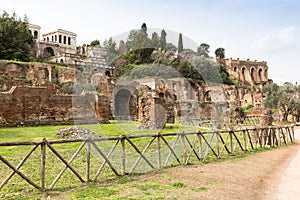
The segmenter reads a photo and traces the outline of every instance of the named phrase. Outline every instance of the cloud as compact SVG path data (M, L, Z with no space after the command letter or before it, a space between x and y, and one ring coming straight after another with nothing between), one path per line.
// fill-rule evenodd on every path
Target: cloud
M276 32L267 34L258 39L253 45L253 48L257 49L260 52L269 54L284 53L290 53L293 51L298 51L300 42L298 36L300 32L298 28L294 26L290 26Z

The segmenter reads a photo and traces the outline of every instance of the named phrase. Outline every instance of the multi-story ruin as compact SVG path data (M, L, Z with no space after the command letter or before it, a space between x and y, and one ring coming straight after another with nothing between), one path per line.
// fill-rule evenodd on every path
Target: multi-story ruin
M213 61L226 67L230 76L239 82L235 85L226 85L220 84L210 85L192 80L181 78L151 78L132 80L124 78L114 79L110 77L112 71L107 65L106 49L96 46L88 46L76 47L76 34L71 32L60 29L42 35L44 39L40 40L40 27L36 25L29 25L29 30L37 42L39 56L49 56L51 61L65 64L69 67L54 66L55 64L0 62L0 126L27 124L33 125L44 124L61 124L106 122L111 119L128 120L140 120L142 128L162 128L166 122L174 123L175 119L186 120L193 118L204 118L220 120L228 107L232 105L243 106L254 106L250 113L252 115L261 115L263 107L263 97L262 89L265 84L269 82L267 63L247 60L219 59ZM96 85L97 89L91 92L83 88L80 93L72 92L67 93L61 88L70 85L75 87L75 83L79 87L89 84Z

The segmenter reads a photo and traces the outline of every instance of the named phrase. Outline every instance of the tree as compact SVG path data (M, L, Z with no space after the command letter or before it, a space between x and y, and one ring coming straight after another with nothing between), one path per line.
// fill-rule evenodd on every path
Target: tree
M278 106L281 111L283 114L283 120L286 121L288 120L288 115L290 114L295 116L297 121L299 118L300 110L299 112L300 106L299 108L300 100L300 88L298 85L294 85L291 83L286 83L282 86L280 86L279 98L278 102Z
M112 38L111 36L107 41L107 39L103 42L103 46L106 48L107 54L107 62L110 63L111 63L111 62L117 55L116 43Z
M177 49L177 48L174 44L170 43L167 43L166 46L166 50L171 52L176 53Z
M206 57L209 57L209 50L208 50L210 46L208 44L204 43L203 43L198 47L197 51L198 55Z
M90 46L100 46L100 41L96 39L97 40L93 40L90 44Z
M266 108L273 109L280 109L280 110L282 114L282 118L283 122L288 120L288 115L292 115L295 116L296 121L299 121L300 115L300 86L291 84L293 83L291 83L286 82L283 86L279 86L276 84L270 84L266 85L263 89L263 91L266 97L264 101Z
M182 35L180 32L179 36L178 45L178 53L181 53L183 50L183 46Z
M127 53L126 52L126 46L124 41L122 40L120 40L119 44L118 53L119 55Z
M131 47L132 50L139 49L147 48L151 48L152 44L151 46L151 41L144 32L139 32L136 36L132 42Z
M167 32L166 34L165 30L162 30L161 32L160 43L160 47L165 50L166 48L166 38Z
M225 57L225 49L223 48L219 48L215 50L215 52L216 58L220 59L224 59Z
M147 28L146 23L143 23L141 27L141 32L145 34L147 37Z
M131 49L132 43L134 39L137 35L139 32L139 31L134 29L130 31L126 42L126 47L128 53Z
M11 17L5 10L0 18L0 59L4 59L9 60L15 59L23 61L29 61L35 58L36 52L36 46L32 36L28 30L28 24L27 17L23 20L22 20L16 16L15 12Z
M159 48L160 44L160 41L157 33L155 32L153 32L152 35L152 39L151 40L153 49L154 48Z
M269 83L271 84L266 84L263 89L263 92L266 97L265 96L264 102L264 106L269 109L277 109L278 105L279 97L279 86L275 83Z

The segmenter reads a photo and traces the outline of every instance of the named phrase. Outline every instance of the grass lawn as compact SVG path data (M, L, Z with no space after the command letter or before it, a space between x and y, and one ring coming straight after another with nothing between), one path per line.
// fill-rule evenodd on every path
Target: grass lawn
M48 194L58 194L64 191L68 191L83 186L78 179L68 168L55 186L54 190L43 192L35 189L20 177L15 174L3 188L0 192L0 199L38 199ZM199 128L185 124L167 124L164 130L142 130L138 129L139 123L126 121L111 121L111 124L97 124L79 125L87 128L102 137L108 137L124 135L130 136L130 135L153 134L158 132L162 133L193 132L199 130ZM58 140L55 136L58 128L66 128L72 125L65 125L63 126L47 126L25 127L0 128L0 142L41 141L43 137L49 140ZM39 185L40 155L41 148L39 146L29 158L27 162L19 170ZM8 147L0 147L0 154L12 164L16 167L33 146L12 146ZM46 185L48 188L57 175L65 165L47 148L46 161ZM95 191L99 184L100 183L92 183L84 187L79 193L79 191L71 198L80 199L84 198L87 193L96 193L93 195L100 197L110 196L118 192L115 188L109 189L104 189L100 191ZM81 144L80 143L57 144L53 145L58 152L68 161ZM73 161L72 165L84 179L86 163L86 149L84 148ZM121 178L118 180L110 168L106 165L97 180L100 182L106 182L110 180L124 181L126 182L132 178ZM103 161L102 157L93 149L91 149L91 174L95 174ZM135 152L129 144L126 148L126 159L127 171L135 163L132 163L140 156L136 153L129 152ZM13 171L0 161L0 180L2 181ZM147 156L149 160L154 159L153 163L157 164L156 158L157 152L157 145L155 142L148 151ZM117 158L111 161L114 166L120 168L121 153L120 149L116 149L112 156ZM135 139L135 144L142 150L150 142L151 138ZM101 143L101 150L106 154L109 152L114 142L109 141ZM138 172L146 172L152 169L144 163L139 165L136 170ZM152 187L158 189L161 187L155 186L141 186L141 189L136 186L132 187L145 191ZM166 146L162 151L163 156L167 156ZM180 142L177 143L180 147ZM173 164L171 159L170 164Z
M137 184L138 174L153 171L157 171L158 161L157 156L158 142L155 140L145 154L148 160L155 166L154 170L142 159L134 171L136 174L132 176L123 176L117 177L106 163L96 182L82 184L74 174L68 168L58 181L53 190L40 191L34 188L16 174L12 178L0 191L0 199L40 199L58 195L58 198L75 199L162 199L165 192L171 192L174 190L184 190L186 184L176 181L166 185L159 183L155 180ZM139 123L126 121L111 121L111 124L97 124L81 125L103 137L108 137L124 135L130 136L135 135L154 134L158 132L163 133L191 132L200 131L199 127L188 125L190 124L167 124L166 128L162 130L138 130ZM37 141L41 141L43 137L49 140L58 140L55 136L58 128L63 128L70 127L70 125L65 126L46 126L30 127L0 128L0 142ZM19 170L39 185L40 181L41 153L40 145ZM47 147L46 160L46 176L45 183L47 188L49 187L57 175L66 166ZM0 147L0 155L6 159L16 167L27 153L34 146L10 146L8 147ZM53 146L66 160L70 159L82 143L81 141L76 143L58 144L53 144ZM85 180L87 150L84 147L71 164ZM130 171L139 157L139 155L129 143L126 143L125 152L126 150L126 171ZM99 168L104 161L95 148L91 147L91 173L90 177L92 180ZM122 154L120 142L111 155L110 161L115 168L120 172L121 166ZM174 145L174 152L182 158L182 144L180 138L175 144L175 136L164 136L170 145ZM111 151L115 141L106 141L97 143L102 152L106 155ZM137 145L141 152L152 139L150 136L146 138L137 138L131 140ZM1 182L13 171L0 161L0 180ZM165 161L170 151L161 140L161 153L162 161ZM166 166L169 167L178 165L175 157L171 155L170 159ZM209 153L205 163L214 160L219 160L210 152L203 151L203 154ZM212 141L213 148L216 148L215 138L209 134L205 135L207 141ZM237 158L244 157L245 154L251 154L256 151L241 152L243 151L236 151ZM200 187L192 189L191 192L205 192L207 188ZM189 163L199 163L195 155L191 154L192 156ZM195 135L187 137L192 144L196 140ZM200 147L197 141L194 146L196 152ZM163 177L162 173L162 179L169 179L176 180L176 177ZM222 135L228 147L228 136ZM222 154L222 158L226 158L231 157L225 153ZM242 140L242 134L237 132L237 136ZM191 152L191 150L186 140L187 149ZM154 192L158 195L155 196L148 196ZM203 148L208 148L202 140Z

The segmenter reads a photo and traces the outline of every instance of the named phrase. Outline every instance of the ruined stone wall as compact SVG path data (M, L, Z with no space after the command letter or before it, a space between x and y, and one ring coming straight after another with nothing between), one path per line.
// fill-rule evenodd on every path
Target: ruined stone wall
M55 95L53 86L46 87L16 87L10 92L4 93L0 93L0 126L32 125L57 124L89 123L106 122L110 119L110 111L109 104L106 97L92 94L86 94L81 96L63 95Z

